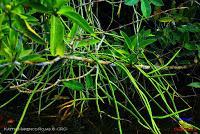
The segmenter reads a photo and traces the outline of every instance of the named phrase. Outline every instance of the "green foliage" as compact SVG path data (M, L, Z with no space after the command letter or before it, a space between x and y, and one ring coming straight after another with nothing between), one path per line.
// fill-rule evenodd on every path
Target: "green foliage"
M93 38L89 39L91 38L87 39L84 39L80 41L77 45L77 47L85 47L93 45L97 45L95 44L99 43L99 40L95 39L91 39Z
M34 42L35 42L42 45L47 48L48 46L46 41L50 40L49 45L50 43L50 51L53 56L54 56L58 55L63 56L65 51L64 36L65 32L65 28L61 19L61 17L56 16L59 15L63 15L69 18L73 23L78 25L84 29L86 31L93 34L93 30L89 25L86 20L83 19L80 15L75 12L73 8L69 6L66 6L63 4L69 1L58 0L56 1L35 1L29 2L25 0L23 1L18 1L16 0L16 2L4 1L0 4L5 10L5 14L1 14L0 26L0 30L4 28L6 32L6 26L10 25L13 30L12 29L12 34L13 34L17 33L18 35L14 38L12 38L16 36L9 37L11 46L6 43L3 38L1 43L5 44L0 48L2 52L5 57L10 59L10 61L17 58L18 57L15 57L20 55L21 50L23 50L23 43L21 39L20 42L21 47L17 47L20 45L14 45L13 42L17 42L19 37L20 38L24 38L24 35ZM40 27L39 20L38 20L32 16L33 13L37 13L37 12L45 14L47 14L48 18L46 21L49 21L49 24L43 26L46 27L50 27L47 29L50 33L50 36L46 35L43 35L44 37L41 37L38 30L36 31L35 27ZM38 61L37 61L35 56L31 56L35 58L34 59L33 61L38 62L42 60L38 56ZM21 5L25 6L23 7L28 7L28 12L24 10L24 9ZM55 8L58 10L57 15L54 15L55 9ZM4 21L3 19L5 15L9 16ZM11 54L15 48L17 51L13 54ZM75 36L70 31L71 36ZM46 37L50 37L50 39L43 38ZM5 21L4 25L1 24ZM16 39L16 41L13 40ZM23 62L25 58L24 57ZM38 54L33 54L36 55Z
M0 33L2 29L2 23L4 19L5 14L4 16L4 14L0 14Z
M163 17L159 19L160 22L169 23L174 21L175 20L171 17Z
M64 86L72 90L75 90L80 91L84 89L84 86L79 82L74 80L70 80L72 81L63 82Z
M188 86L196 88L200 88L200 82L193 82L187 85Z
M158 127L157 121L162 119L171 118L179 123L184 126L187 122L180 123L180 115L190 109L186 103L184 110L178 106L175 97L180 98L176 85L173 81L176 70L187 69L193 65L198 66L200 57L200 47L199 43L200 29L200 23L195 20L195 13L200 10L192 3L186 3L187 9L182 7L175 9L176 4L173 2L168 11L162 11L164 4L162 0L125 0L124 3L106 1L114 7L114 9L118 6L118 13L123 10L121 3L133 7L129 9L134 12L131 20L126 21L132 23L121 26L121 22L119 21L120 26L115 31L102 29L101 27L104 20L99 20L98 15L94 12L93 3L86 3L82 0L77 1L63 0L4 0L0 2L0 94L7 90L14 89L22 93L30 94L21 117L17 126L19 128L30 104L39 105L35 109L40 113L57 101L53 96L64 96L70 99L68 102L61 104L61 110L69 110L73 106L72 111L76 108L82 114L89 101L95 101L98 113L104 111L102 104L109 104L115 110L115 114L109 116L118 121L119 133L123 133L123 129L121 125L121 111L125 111L131 115L138 123L153 133L159 134L161 131ZM191 75L191 80L196 81L187 85L194 88L199 88L199 83L196 75L194 79ZM5 106L12 101L13 97L7 102L0 106ZM155 115L154 109L158 110ZM115 16L115 9L112 14ZM128 18L121 18L125 20Z
M69 44L75 36L78 29L78 25L75 23L74 23L71 29L70 30L70 31L67 36L66 40L66 44L67 42Z
M141 4L141 10L144 17L149 17L151 14L151 9L152 11L151 7L151 3L156 6L163 6L164 4L162 0L140 0ZM125 4L129 6L134 6L135 5L140 1L138 0L125 0Z
M65 33L63 24L62 23L59 18L53 15L51 17L51 22L50 20L51 25L50 34L50 50L51 54L55 56L58 55L63 56L65 51L64 38L64 33Z
M93 30L89 25L80 15L73 11L71 7L70 7L65 6L63 7L57 12L59 15L63 15L67 17L75 23L79 25L81 27L86 31L89 33L93 33Z
M150 2L154 4L156 6L163 6L164 4L162 0L150 0Z
M151 30L141 30L138 34L131 37L127 37L129 36L127 35L122 31L120 32L124 39L127 46L130 50L134 51L138 49L145 49L148 45L153 44L156 40L154 36L151 32Z
M135 44L132 44L132 42L130 38L129 38L127 34L122 31L120 31L121 36L122 35L127 46L130 50L134 50L135 46Z
M145 17L149 17L151 13L151 6L149 1L147 0L141 0L141 10L144 16Z
M94 87L94 82L91 76L92 75L87 75L86 78L85 82L86 80L85 84L86 83L85 85L87 89L93 89Z
M30 24L25 20L21 18L18 17L17 20L17 24L19 25L19 29L17 30L22 31L23 31L23 34L26 35L26 36L40 44L45 44L45 43L39 35L39 34L35 32L35 30L31 28Z
M36 54L26 55L26 56L21 54L20 57L20 61L23 62L23 61L30 62L41 62L45 61L45 58L42 58L41 55ZM27 52L28 51L22 52L28 54L25 52Z
M140 1L138 0L125 0L125 4L131 6L132 6L138 3Z

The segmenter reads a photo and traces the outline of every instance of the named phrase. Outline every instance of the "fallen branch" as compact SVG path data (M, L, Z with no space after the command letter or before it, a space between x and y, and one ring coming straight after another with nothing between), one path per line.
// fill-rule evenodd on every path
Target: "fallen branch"
M55 59L48 61L38 63L27 61L23 62L23 63L31 65L42 66L50 65L55 63L63 59L68 60L74 60L90 63L96 63L96 61L92 59L83 57L80 57L72 55L67 55L69 56L56 57ZM197 63L194 64L184 65L173 66L175 65L169 66L165 66L167 67L162 68L162 70L182 70L192 68L192 67L199 66L199 64ZM138 67L145 70L150 70L151 68L151 66L147 65L134 65L126 64L126 66ZM98 63L104 65L116 66L114 62L109 61L99 60ZM8 63L0 65L0 67L5 67L11 65L19 65L23 64L17 61L16 61L12 63ZM161 66L153 66L157 68L163 67Z

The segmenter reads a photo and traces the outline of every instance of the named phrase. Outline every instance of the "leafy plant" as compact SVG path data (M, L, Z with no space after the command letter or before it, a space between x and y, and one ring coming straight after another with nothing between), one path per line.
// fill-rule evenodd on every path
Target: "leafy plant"
M132 6L131 10L134 12L131 22L130 34L127 29L122 29L123 25L119 27L120 31L104 31L101 26L98 16L93 10L93 2L62 0L36 0L32 1L24 0L1 0L0 6L0 94L7 90L14 89L20 92L12 97L6 102L0 106L0 108L4 107L22 94L28 94L28 98L22 114L14 133L17 133L22 123L30 104L34 103L39 114L56 102L60 98L69 98L63 103L59 105L61 114L64 110L63 119L67 118L71 111L78 111L81 115L91 101L95 101L98 113L104 113L113 119L117 121L119 133L123 133L122 120L123 115L122 111L128 114L142 126L153 133L160 134L161 130L157 122L160 120L171 118L184 127L196 128L196 127L182 120L181 115L191 109L176 89L176 85L173 81L176 74L175 70L187 69L199 65L200 52L199 39L200 26L198 22L193 22L192 17L185 15L186 8L179 8L184 11L177 12L180 9L170 9L166 11L160 11L164 4L162 0L124 0L126 6ZM106 1L113 6L113 14L118 3L118 15L121 10L121 2ZM115 112L112 116L101 106L105 104L111 106ZM175 97L180 98L184 106L180 110ZM189 84L190 87L199 88L199 82L194 82ZM161 12L152 15L154 7ZM111 15L111 23L115 19Z
M164 4L162 0L140 0L141 4L141 10L144 17L149 17L151 14L151 4L155 5L156 6L163 6ZM125 0L125 4L129 6L133 6L137 4L138 4L139 0Z

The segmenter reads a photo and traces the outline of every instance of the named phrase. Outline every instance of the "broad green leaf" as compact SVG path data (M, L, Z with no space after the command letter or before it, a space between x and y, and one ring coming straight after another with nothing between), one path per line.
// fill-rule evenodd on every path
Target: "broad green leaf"
M91 76L92 75L87 75L86 78L86 88L89 89L93 88L94 86L93 80Z
M32 28L27 21L18 17L17 21L18 21L19 26L20 30L19 28L18 30L23 32L26 36L40 44L45 44L45 41L36 33L34 29L32 29Z
M75 23L74 23L70 31L67 35L67 38L65 38L65 42L68 44L70 44L71 41L74 37L75 36L78 29L78 25Z
M83 39L85 40L81 40L76 47L84 47L94 45L100 41L96 39Z
M37 13L38 12L46 13L51 11L52 10L48 8L43 5L38 1L39 2L32 1L28 1L26 4L26 5L31 7L35 9L36 9Z
M78 29L78 25L75 23L74 23L72 28L71 29L69 34L68 35L69 38L73 38L75 36Z
M111 51L113 55L119 57L117 58L122 58L123 59L128 57L126 56L131 54L130 53L124 50L120 49L116 49L112 51Z
M18 5L14 7L11 9L11 13L16 14L20 15L18 14L24 14L25 13L24 8L22 4L21 4L19 5Z
M9 62L7 59L5 60L0 60L0 64L3 64ZM1 67L1 66L0 65L0 67Z
M6 59L10 60L11 61L13 57L13 53L9 46L8 47L8 43L5 43L3 40L2 43L0 47L1 47L1 51L0 51L2 55L6 57Z
M75 90L80 91L84 89L84 86L82 85L83 84L75 80L70 80L72 81L63 82L64 86L72 90Z
M83 17L74 11L70 10L70 8L65 6L63 7L57 12L59 15L63 15L65 16L73 22L77 24L87 32L89 33L93 33L93 30L89 25L86 20L82 18Z
M71 0L43 0L43 2L46 6L47 4L47 7L55 8L59 8L65 4L66 3L70 1Z
M141 45L138 47L143 48L144 48L153 43L157 40L155 39L144 39L146 40L142 40L139 45Z
M150 0L150 2L154 4L156 6L163 6L164 4L162 0Z
M4 18L5 15L4 14L0 14L0 54L1 52L2 47L1 49L2 43L1 39L3 35L2 29L2 25Z
M149 1L147 0L141 0L141 10L144 17L149 17L151 13L151 6Z
M188 86L196 88L200 88L200 82L193 82L187 85Z
M135 38L132 38L131 44L132 48L133 51L136 47L137 48L138 43L137 36L133 37Z
M197 46L195 44L185 43L184 45L184 49L185 48L188 50L197 50Z
M138 3L140 1L138 0L125 0L125 5L132 6Z
M130 64L135 63L138 61L137 56L136 54L129 54L131 55L127 55L127 57L129 60L129 62Z
M200 32L200 26L199 25L189 24L187 25L182 25L179 27L178 28L179 31L184 32L192 32L197 33L195 32Z
M200 51L200 44L196 44L197 50Z
M142 29L140 32L140 36L141 35L144 37L148 37L153 36L155 35L151 34L151 29L146 30Z
M20 55L21 51L23 51L23 43L21 39L18 39L18 42L16 43L15 50L18 55L19 53Z
M182 33L182 35L179 39L182 41L180 42L189 43L190 41L190 36L189 32L186 32Z
M53 6L55 8L59 8L64 5L66 5L64 4L70 1L68 0L52 0L56 2L55 3Z
M54 9L53 8L54 3L55 5L55 0L42 0L42 2L46 7Z
M4 20L4 16L6 16L4 14L0 14L0 34L1 34L1 30L3 29L1 29L3 20ZM0 35L0 36L1 36L1 35Z
M116 53L117 52L122 55L127 55L130 54L126 51L121 49L116 49Z
M126 44L130 50L132 50L131 41L127 34L122 31L120 31L120 33L123 37L125 41Z
M11 50L14 51L14 50L16 46L17 41L18 43L18 32L17 32L14 30L10 28L9 35L9 41Z
M166 23L173 22L175 20L171 17L163 17L158 20L161 22Z
M64 54L65 49L64 40L63 41L64 37L64 27L62 23L59 18L53 15L51 17L51 22L50 37L50 51L53 56L60 55L58 56L63 56Z
M61 14L67 12L75 12L75 9L70 6L65 6L61 7L61 9L56 13L60 14L59 13Z
M25 50L21 51L20 55L19 56L20 59L29 55L34 51L31 49L27 50Z
M24 57L21 58L20 61L25 62L43 62L47 60L44 58L42 58L42 56L38 54L31 54L33 55L28 55Z
M157 40L153 37L156 36L152 34L150 29L146 30L142 29L138 34L138 40L136 35L132 36L134 37L131 37L132 42L131 43L132 48L144 48L150 44L151 44Z

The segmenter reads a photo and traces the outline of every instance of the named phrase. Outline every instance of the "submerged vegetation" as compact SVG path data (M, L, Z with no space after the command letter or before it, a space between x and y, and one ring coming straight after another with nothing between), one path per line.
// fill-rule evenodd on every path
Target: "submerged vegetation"
M195 109L186 98L192 99L198 95L197 89L200 88L200 79L198 73L200 53L200 17L198 13L200 10L200 4L197 0L181 1L173 0L167 1L163 0L119 0L115 1L111 0L38 0L0 0L0 96L6 93L6 98L1 99L0 109L4 109L17 98L26 95L27 99L21 99L21 103L25 104L18 120L14 133L17 133L27 113L30 106L34 105L34 111L39 115L44 111L50 107L56 107L62 116L60 120L67 120L74 112L82 116L89 106L94 106L100 117L105 116L112 118L114 122L117 122L117 133L122 134L125 129L121 123L125 120L133 120L142 127L153 133L157 134L162 133L162 122L170 119L181 128L186 133L191 130L199 130L199 124L194 121L190 122L184 119L182 115L186 115ZM108 109L113 109L110 113ZM181 90L178 88L185 88Z

